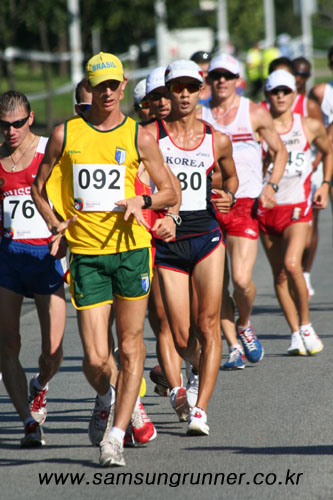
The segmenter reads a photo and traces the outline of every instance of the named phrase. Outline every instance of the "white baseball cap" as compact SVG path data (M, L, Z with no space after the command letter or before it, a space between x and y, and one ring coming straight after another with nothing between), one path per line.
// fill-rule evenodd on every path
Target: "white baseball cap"
M160 87L164 87L165 85L164 77L165 71L165 66L161 67L158 67L151 71L147 77L146 80L146 95L158 88Z
M266 81L265 88L268 92L278 87L286 87L294 91L296 90L295 77L289 72L283 69L279 69L271 73L268 77Z
M146 94L146 79L143 79L139 81L134 88L133 92L133 96L134 104L140 104L143 99L145 98Z
M184 77L190 77L202 83L203 83L203 74L201 68L193 61L183 59L185 60L178 60L174 61L168 65L165 71L165 83L166 83L177 78Z
M221 54L219 55L214 57L211 61L208 69L208 73L209 73L216 70L222 70L222 69L226 70L235 75L239 75L240 73L240 66L238 61L233 57L227 54Z

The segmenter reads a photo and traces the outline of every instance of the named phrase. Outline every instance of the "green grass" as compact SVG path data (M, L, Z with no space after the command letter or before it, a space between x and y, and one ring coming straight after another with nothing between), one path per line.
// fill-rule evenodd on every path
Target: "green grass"
M34 127L39 133L48 134L54 126L64 121L74 114L74 91L52 97L52 121L49 131L47 128L47 112L46 99L34 100L31 103L31 107L34 111L35 115ZM27 95L31 95L45 91L46 89L42 67L39 63L32 68L31 63L23 62L15 62L14 69L15 89ZM55 89L70 82L70 75L63 77L59 76L56 71L56 67L52 65L52 88ZM125 93L125 97L122 103L122 108L125 113L132 114L131 91L129 88ZM0 79L0 93L10 90L8 78L4 77Z

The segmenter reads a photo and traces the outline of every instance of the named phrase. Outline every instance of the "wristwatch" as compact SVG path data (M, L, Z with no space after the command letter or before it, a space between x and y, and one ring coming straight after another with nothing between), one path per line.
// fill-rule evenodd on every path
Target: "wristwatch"
M233 199L231 204L230 207L230 208L234 208L233 207L235 204L237 200L235 195L234 193L230 191L226 191L226 194L230 194L232 195L232 199Z
M143 194L145 195L142 195L144 202L144 204L142 208L145 209L146 209L150 208L152 204L152 200L151 196L147 195Z
M275 192L276 193L278 191L279 187L278 185L269 181L268 180L267 185L270 185Z
M182 221L181 217L179 215L168 212L164 215L167 216L168 216L172 218L176 225L181 225Z

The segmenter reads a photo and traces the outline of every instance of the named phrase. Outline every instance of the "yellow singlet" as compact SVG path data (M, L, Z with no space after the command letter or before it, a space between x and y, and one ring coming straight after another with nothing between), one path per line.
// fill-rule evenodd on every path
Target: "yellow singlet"
M65 234L71 253L95 255L116 253L141 248L150 247L151 236L144 226L139 226L134 217L124 222L123 211L114 206L114 202L135 196L134 183L140 161L137 146L138 123L128 117L117 127L109 131L99 131L81 117L77 116L65 122L65 135L62 156L55 166L47 183L47 194L55 209L65 220L77 215L77 222L70 225Z

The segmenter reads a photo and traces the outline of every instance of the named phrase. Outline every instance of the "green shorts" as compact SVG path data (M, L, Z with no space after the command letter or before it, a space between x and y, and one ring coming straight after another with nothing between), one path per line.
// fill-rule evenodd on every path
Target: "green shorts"
M72 295L72 300L73 304L76 309L85 309L107 303L112 303L114 296L125 299L132 300L140 299L146 297L150 291L152 273L151 248L144 248L115 254L99 255L92 255L72 254L70 261L70 288Z

